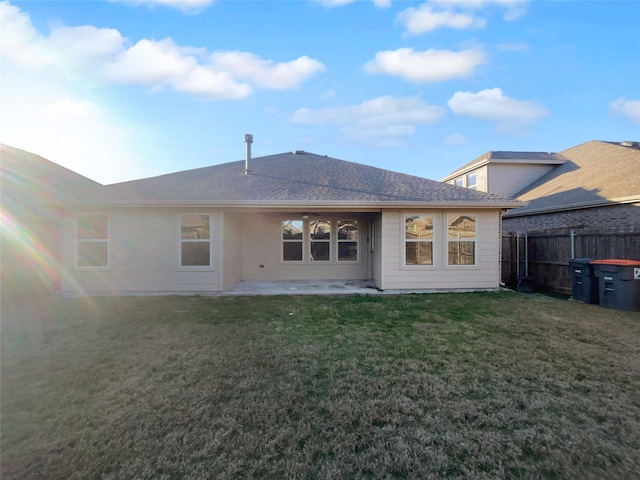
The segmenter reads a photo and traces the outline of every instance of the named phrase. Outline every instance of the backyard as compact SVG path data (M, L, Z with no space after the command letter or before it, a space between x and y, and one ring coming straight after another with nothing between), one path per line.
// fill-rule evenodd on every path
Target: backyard
M618 311L545 296L504 292L457 294L346 296L48 298L31 302L4 301L2 310L1 363L1 478L10 479L343 479L481 479L485 478L632 479L640 469L640 313Z

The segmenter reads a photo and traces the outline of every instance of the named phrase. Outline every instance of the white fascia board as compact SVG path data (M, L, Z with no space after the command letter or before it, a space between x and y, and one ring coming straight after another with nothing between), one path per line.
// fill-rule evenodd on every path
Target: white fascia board
M247 209L327 209L358 209L363 210L397 208L474 208L493 209L514 208L524 206L526 202L506 199L502 201L438 201L434 202L412 201L399 201L385 202L381 201L367 202L324 202L306 201L292 202L270 201L213 201L209 202L197 201L147 201L131 203L113 204L104 204L99 206L110 207L212 207ZM75 204L76 207L83 206Z
M503 216L506 218L520 217L524 216L558 212L610 206L627 204L640 203L640 196L628 196L618 198L606 199L562 205L558 206L552 206L522 210L517 210L508 212Z

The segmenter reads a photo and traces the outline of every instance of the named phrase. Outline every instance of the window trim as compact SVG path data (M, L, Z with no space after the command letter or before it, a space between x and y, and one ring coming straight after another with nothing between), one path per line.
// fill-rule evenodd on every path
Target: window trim
M196 270L203 270L210 271L214 270L214 259L213 236L213 216L211 213L195 212L182 212L178 214L177 222L178 238L178 257L177 262L179 270L187 270L191 271ZM182 243L206 243L208 239L195 239L191 240L182 238L182 217L185 216L209 216L209 237L208 241L209 245L209 265L182 265Z
M82 270L107 270L111 269L111 219L108 213L101 212L97 213L75 213L75 268ZM79 218L82 216L104 216L106 219L106 228L107 226L106 238L92 239L79 239ZM107 265L79 265L79 248L81 244L86 244L89 243L106 243L107 249Z
M316 265L354 265L362 263L362 256L361 251L362 245L361 238L361 230L364 224L360 217L335 215L322 215L306 218L291 215L289 216L281 216L278 223L279 255L279 264L284 265L303 265L307 266ZM303 231L302 240L284 240L282 237L282 226L285 221L301 221L303 226ZM311 239L310 230L310 224L314 221L325 221L329 223L331 227L330 240L315 240ZM357 225L358 231L356 240L338 240L338 222L353 222ZM299 242L302 241L302 260L284 260L283 244L286 242ZM311 260L311 242L324 242L329 243L330 253L329 260ZM344 242L355 242L357 247L357 260L339 260L339 243Z
M341 264L353 264L360 263L360 252L361 244L360 240L361 234L361 222L356 218L351 219L338 217L340 218L335 219L335 232L336 242L335 240L336 263ZM341 240L339 237L339 228L341 222L347 223L352 221L356 226L356 239L347 239ZM356 260L340 260L340 243L353 243L356 243Z
M444 214L444 226L443 233L445 245L443 253L443 263L445 268L452 269L478 269L479 267L478 247L479 239L478 241L479 213L472 213L468 211L451 211ZM471 216L475 217L475 234L473 239L457 240L453 240L449 239L449 218L458 216ZM461 242L464 241L474 241L474 264L449 264L449 242Z
M469 189L473 190L477 190L478 178L477 172L471 172L466 175L466 187ZM472 178L476 181L473 183L469 182L470 178Z
M437 243L439 224L439 216L436 212L430 211L407 211L401 213L401 226L400 230L402 247L401 248L401 252L402 258L400 263L401 269L408 270L414 270L418 269L423 270L434 269L438 269L437 254L438 243ZM433 235L431 239L417 240L406 240L406 218L414 215L425 216L430 216L433 221ZM431 243L432 253L432 263L423 265L419 264L413 265L406 263L406 247L408 241L418 243Z
M293 216L280 218L279 223L279 262L286 265L289 264L301 264L305 263L305 237L307 230L306 223L304 219ZM283 239L283 230L284 222L288 222L298 221L302 222L302 239ZM284 243L300 243L302 248L301 260L284 260Z

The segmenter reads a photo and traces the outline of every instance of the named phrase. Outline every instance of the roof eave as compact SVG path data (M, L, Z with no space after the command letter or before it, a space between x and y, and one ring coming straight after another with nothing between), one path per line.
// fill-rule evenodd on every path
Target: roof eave
M313 201L195 201L185 200L145 201L97 204L93 203L89 204L75 203L63 205L69 207L117 207L121 208L150 207L173 207L177 208L186 207L216 207L225 208L230 207L248 209L293 209L307 208L322 209L371 209L394 208L444 208L448 209L465 208L496 209L515 208L524 206L527 202L505 199L506 200L458 201L375 201L370 202L354 201L327 201L323 202Z
M505 159L485 158L485 159L477 162L472 165L468 166L450 174L441 180L441 182L447 182L460 176L471 172L479 168L489 164L503 164L526 165L551 165L558 166L567 162L567 160L533 159Z
M571 204L553 206L512 211L504 215L508 218L559 212L565 211L578 210L588 208L593 208L625 204L640 203L640 196L634 195L635 196L630 196L608 199L604 199L591 201L571 203Z

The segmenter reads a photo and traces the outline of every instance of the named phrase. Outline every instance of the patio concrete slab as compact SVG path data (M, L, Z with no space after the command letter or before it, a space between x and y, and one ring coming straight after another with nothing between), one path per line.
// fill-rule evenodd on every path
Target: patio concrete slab
M297 280L295 281L242 281L226 292L222 295L236 295L240 296L247 295L331 295L354 294L380 294L381 292L375 288L370 280Z

